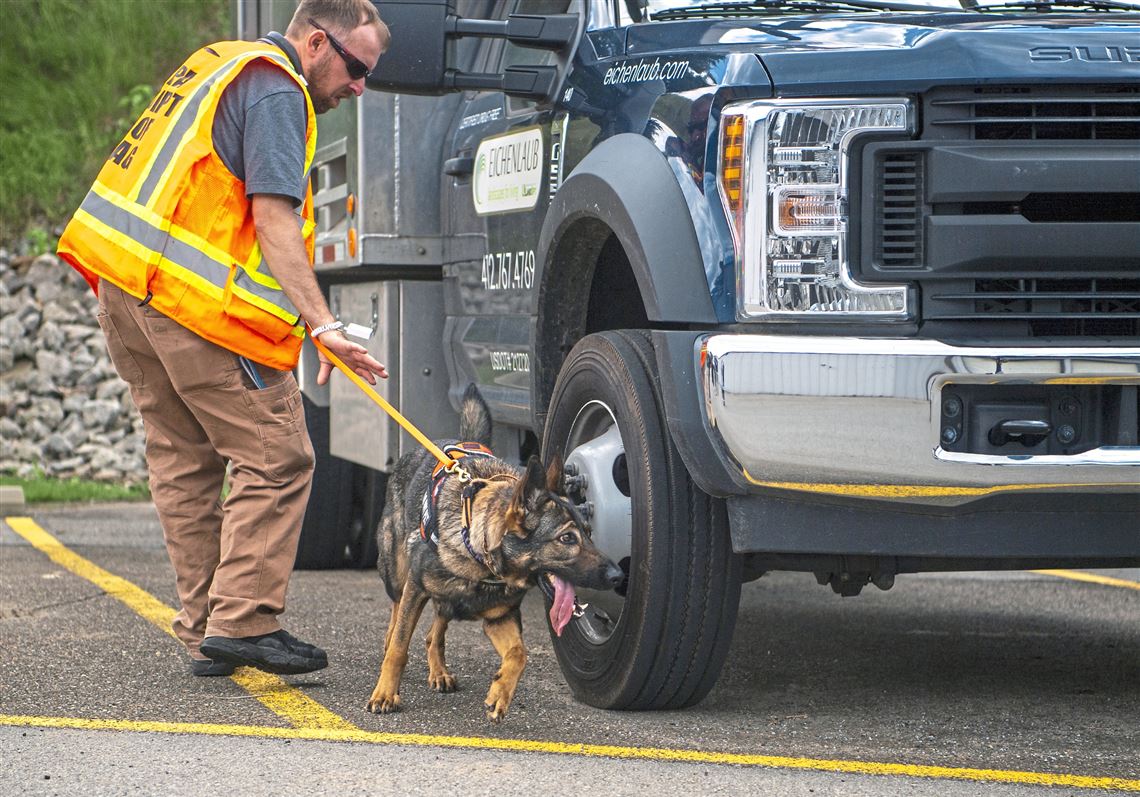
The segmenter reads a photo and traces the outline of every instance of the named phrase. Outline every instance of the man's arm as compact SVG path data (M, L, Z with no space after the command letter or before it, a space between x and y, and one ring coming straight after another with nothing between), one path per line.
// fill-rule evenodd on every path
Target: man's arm
M258 242L272 275L309 325L314 328L335 320L325 300L309 262L300 227L291 198L269 194L257 194L252 197L252 210ZM377 376L385 379L388 375L385 366L369 355L365 347L350 340L339 331L329 331L319 337L320 342L370 384L375 384ZM327 382L334 365L318 350L321 364L316 383L322 385Z

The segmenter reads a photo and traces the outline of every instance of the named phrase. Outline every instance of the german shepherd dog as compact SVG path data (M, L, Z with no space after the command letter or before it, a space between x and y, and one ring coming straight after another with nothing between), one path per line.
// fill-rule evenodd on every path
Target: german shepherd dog
M445 634L450 620L482 620L484 632L502 659L485 701L488 719L497 723L505 717L526 663L520 607L526 592L538 583L553 605L548 616L557 635L579 610L573 586L607 590L620 584L624 572L594 546L583 519L562 491L562 462L556 458L545 472L538 458L531 456L525 471L490 455L491 414L473 384L465 393L461 410L460 436L467 448L482 449L466 455L445 441L439 445L459 461L471 481L442 469L429 451L414 451L401 458L389 479L386 503L378 530L378 568L393 606L384 644L381 670L367 707L372 713L390 713L400 710L399 688L415 626L428 600L435 604L435 618L427 636L428 684L438 692L454 692L457 681L445 664Z

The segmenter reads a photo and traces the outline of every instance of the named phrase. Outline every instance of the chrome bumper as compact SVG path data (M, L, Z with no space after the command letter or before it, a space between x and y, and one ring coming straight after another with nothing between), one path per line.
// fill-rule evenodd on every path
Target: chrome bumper
M951 453L940 446L941 390L949 384L1140 384L1140 348L1037 348L1005 349L957 347L933 341L727 334L704 338L700 364L706 421L722 454L746 483L755 486L922 504L959 504L1001 492L1136 492L1140 503L1140 446L1097 448L1072 456L997 456Z

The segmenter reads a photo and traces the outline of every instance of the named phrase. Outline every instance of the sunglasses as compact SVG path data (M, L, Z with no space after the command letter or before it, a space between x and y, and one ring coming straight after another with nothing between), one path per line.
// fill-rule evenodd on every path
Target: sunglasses
M351 79L356 80L368 77L373 70L353 55L326 29L309 17L308 23L324 34L334 50L344 62L348 73Z

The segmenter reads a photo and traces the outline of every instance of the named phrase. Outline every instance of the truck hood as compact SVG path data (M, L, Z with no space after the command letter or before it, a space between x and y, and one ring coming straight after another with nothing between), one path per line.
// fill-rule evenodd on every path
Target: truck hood
M1045 83L1134 82L1140 79L1140 14L1058 14L1026 16L950 12L925 14L859 14L770 17L754 20L690 21L631 27L627 41L628 55L678 53L677 42L685 42L684 52L721 50L733 53L755 53L767 70L777 95L833 95L921 91L932 86L969 83Z

